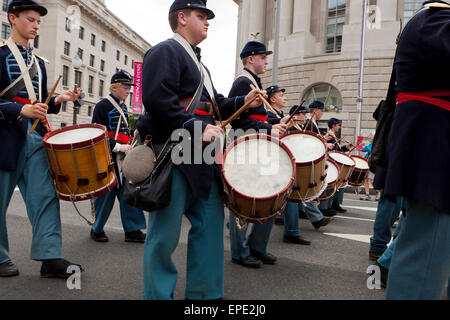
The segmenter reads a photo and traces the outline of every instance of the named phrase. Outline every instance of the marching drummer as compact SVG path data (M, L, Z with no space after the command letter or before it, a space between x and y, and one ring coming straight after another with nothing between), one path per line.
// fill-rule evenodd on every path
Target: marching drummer
M268 101L271 105L272 109L277 114L274 114L271 110L267 110L268 123L272 125L281 123L285 123L289 119L289 115L285 117L284 113L282 109L286 106L286 102L287 102L285 94L285 89L280 87L277 85L273 85L266 89L268 97ZM292 124L288 124L289 127Z
M101 242L108 242L109 239L104 231L104 227L109 217L114 205L116 196L119 202L121 218L123 229L125 233L125 242L133 242L144 243L146 235L141 230L146 228L146 221L143 211L127 204L123 200L122 175L121 164L125 155L131 148L130 144L132 137L128 124L128 110L125 101L129 94L133 84L132 76L128 72L121 70L114 74L111 79L110 95L100 101L96 106L93 114L92 123L96 123L104 125L108 129L109 142L115 166L116 175L118 178L118 184L113 190L95 199L95 213L96 219L91 231L91 237L94 241Z
M12 27L11 36L7 41L0 44L0 67L3 72L0 76L0 133L5 153L0 159L0 277L8 277L20 275L17 266L11 261L7 236L6 215L8 205L17 185L26 204L27 213L32 226L31 260L42 261L40 273L41 277L49 277L68 278L74 270L84 271L80 266L62 259L62 241L59 203L50 174L45 151L43 147L42 138L50 128L45 118L48 113L58 114L62 101L77 101L80 91L68 91L56 97L52 97L48 105L43 103L48 95L47 87L46 60L35 55L29 42L37 36L41 18L47 14L46 8L31 0L12 0L7 7L8 19ZM32 134L28 134L36 119L41 120Z
M260 268L263 264L275 264L277 260L275 256L267 252L267 248L274 220L261 224L255 224L248 238L245 242L246 230L240 230L237 225L235 216L230 213L230 233L231 253L232 261L243 266L253 268ZM256 88L262 88L261 80L259 76L264 74L268 63L267 58L272 52L268 51L265 44L255 41L249 41L243 48L240 55L244 67L239 76L235 79L228 97L234 97L248 94L251 90L251 84ZM271 125L265 108L262 104L259 108L250 109L230 124L236 133L239 129L244 131L249 130L260 132L264 132L270 135L279 136L285 132L287 125L282 123Z
M307 114L308 112L306 108L307 107L295 105L290 109L289 115L293 117L293 126L289 127L287 130L287 132L298 130L302 131L303 130L305 129L307 120Z
M314 100L309 106L310 113L310 117L306 125L305 130L314 132L315 133L320 135L320 132L319 127L317 121L318 121L322 118L324 109L324 103L318 100Z

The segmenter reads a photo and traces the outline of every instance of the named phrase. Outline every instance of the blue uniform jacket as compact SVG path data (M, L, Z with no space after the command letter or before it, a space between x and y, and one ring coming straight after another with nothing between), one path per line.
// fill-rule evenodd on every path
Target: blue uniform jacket
M231 125L234 130L241 129L245 131L250 129L254 129L258 131L263 130L267 130L267 134L270 135L272 126L268 123L261 121L253 119L249 116L253 115L262 116L267 116L267 113L263 105L259 106L261 107L248 109L243 113L238 118L231 122ZM228 96L231 97L246 95L252 90L250 86L252 83L248 78L244 77L238 77L234 82ZM260 78L253 74L250 70L246 69L253 76L260 88L262 88L261 82Z
M279 124L284 116L284 114L282 110L277 111L280 113L281 118L280 118L272 112L268 110L267 113L268 119L268 123L272 125Z
M415 101L409 101L397 105L388 141L388 170L386 178L385 193L396 196L402 196L426 202L443 211L450 213L450 198L448 194L448 184L450 180L449 160L450 156L450 112L442 108L427 103ZM429 8L423 10L414 16L406 26L399 41L395 63L397 83L396 92L417 92L429 90L450 90L450 9ZM439 97L450 102L450 97Z
M24 104L14 102L0 98L0 135L2 138L2 150L6 150L0 160L0 170L9 171L16 171L18 159L26 138L29 119L25 118L19 119L20 113ZM7 45L0 47L0 91L2 91L18 77L17 70L17 62L14 66L14 59ZM47 87L47 77L45 63L42 59L38 58L39 65L42 73L42 94L37 96L42 103L47 99L48 94ZM58 113L60 109L60 105L54 105L55 96L49 102L48 114L54 114ZM46 132L40 121L36 130L42 137ZM28 96L25 90L16 95L27 100ZM22 54L26 55L23 48L19 46ZM35 92L39 91L35 87Z
M111 131L115 134L120 116L120 114L106 97L96 104L93 114L92 123L95 123L103 125L107 128L107 131L111 132ZM122 121L120 127L119 132L130 137L130 133L124 121ZM114 140L110 135L109 142L112 151L117 142L118 143L122 144L124 143ZM128 111L126 105L122 104L124 114L128 122ZM120 101L112 94L109 95L120 105Z
M174 130L183 128L189 131L194 138L194 123L200 124L203 131L208 124L215 125L213 116L203 115L192 115L187 113L178 101L193 97L201 80L200 73L195 63L182 46L175 39L169 39L151 48L144 57L143 68L142 97L147 115L141 117L137 124L138 130L142 139L151 134L153 143L165 143L169 138ZM200 164L182 164L178 166L185 177L192 193L193 197L208 198L212 179L215 175L220 176L220 170L218 165ZM243 105L245 100L244 96L228 99L214 91L215 97L222 120L227 119ZM207 102L212 102L205 88L201 100Z

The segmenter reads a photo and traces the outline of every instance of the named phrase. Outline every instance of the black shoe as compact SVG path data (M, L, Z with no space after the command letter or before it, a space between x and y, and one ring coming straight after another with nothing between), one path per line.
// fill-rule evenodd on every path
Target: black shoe
M250 255L243 259L236 259L232 258L232 261L243 266L251 268L259 268L262 266L263 262L260 260L256 258L251 255Z
M56 278L67 279L78 270L81 272L84 272L84 269L80 265L72 263L66 260L62 259L52 259L50 260L46 260L42 261L42 264L40 272L40 276L43 278Z
M326 209L324 210L320 210L324 216L328 217L332 217L336 215L337 213L338 212L332 209Z
M348 211L347 210L343 208L339 205L337 206L332 206L332 209L340 213L344 213Z
M311 242L307 240L300 236L286 236L286 234L283 238L283 242L295 244L304 245L311 245Z
M19 271L16 265L10 260L2 264L0 264L0 277L12 277L17 276L19 275Z
M265 264L269 264L274 265L277 260L278 259L274 256L268 253L263 254L258 252L254 250L250 250L250 255L251 255L262 261Z
M320 228L325 226L329 224L330 223L332 219L328 217L325 217L321 220L313 223L312 224L316 230L320 229Z
M108 242L109 240L110 239L106 236L105 232L97 233L96 233L91 229L90 235L91 239L92 239L97 242Z
M298 214L300 219L303 219L308 220L308 218L306 214L303 210L299 210Z
M380 268L381 273L380 280L382 289L383 288L387 288L388 274L388 272L389 270L385 268L377 262L376 261L376 265Z
M139 230L131 232L126 232L125 235L125 242L144 243L146 238L146 234Z

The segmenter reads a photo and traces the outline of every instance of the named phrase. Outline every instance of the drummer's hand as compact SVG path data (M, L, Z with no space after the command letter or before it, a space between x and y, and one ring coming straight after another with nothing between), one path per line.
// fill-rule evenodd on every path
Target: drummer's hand
M267 99L267 94L265 90L253 89L245 98L245 103L249 102L252 99L256 96L260 94L261 95L265 98ZM252 108L256 108L260 106L263 102L261 98L259 97L257 97L253 103L251 103L249 107Z
M219 138L224 135L224 131L221 127L212 125L207 125L207 126L203 132L202 137L202 141L208 143L214 142L217 138Z
M290 120L288 124L288 121L290 117L291 116L287 116L283 118L280 121L281 124L285 124L288 126L286 127L291 127L295 125L295 123L291 118L291 122Z
M328 150L333 150L335 146L335 144L327 143L327 146Z
M329 141L333 138L332 137L328 132L324 137L324 139L327 141Z
M123 153L127 154L126 153L132 149L132 146L127 144L124 144L120 146L119 152Z
M82 89L78 88L75 90L70 90L56 97L55 104L60 104L60 103L68 101L73 102L77 100L79 98L81 90Z
M287 128L287 125L285 124L280 123L272 126L271 135L275 137L278 137L282 135L286 132Z
M38 102L39 103L32 104L28 104L23 107L21 112L20 115L24 117L31 118L35 118L40 120L44 119L47 113L48 107L46 104Z
M346 147L349 149L351 149L355 146L351 143L349 143L349 145L348 143Z

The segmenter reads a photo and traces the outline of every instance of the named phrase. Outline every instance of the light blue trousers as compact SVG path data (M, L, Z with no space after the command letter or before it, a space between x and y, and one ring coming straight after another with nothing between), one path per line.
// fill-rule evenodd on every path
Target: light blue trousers
M6 220L6 212L16 186L18 186L25 202L28 218L32 226L32 238L30 259L37 260L57 259L61 258L62 242L59 200L57 198L50 173L45 151L42 142L42 138L36 131L31 135L27 134L26 141L19 156L17 169L13 172L4 171L0 171L0 264L10 260ZM30 121L27 133L31 129L32 122ZM9 137L3 137L5 140Z
M118 199L120 207L120 212L123 229L126 232L131 232L146 229L146 219L143 211L127 204L123 200L123 193L124 189L117 187L102 196L95 198L94 202L95 204L95 212L96 220L93 226L94 232L99 233L103 232L104 227L110 215L114 205L116 197Z
M311 223L318 222L325 218L324 217L322 213L319 209L317 205L316 205L312 202L307 202L307 203L303 205L304 211L308 218Z
M284 220L284 235L287 236L300 236L301 234L299 226L299 221L298 210L299 204L294 202L288 201L288 202L282 215Z
M250 249L258 252L264 254L267 252L267 247L269 240L274 221L274 218L268 222L261 224L254 224L253 228L250 234L246 237L247 230L239 230L236 223L236 217L232 214L230 214L230 242L231 254L232 258L238 260L247 258L250 254ZM297 220L298 218L298 212L297 214Z
M176 167L173 172L172 182L171 201L168 207L149 213L149 224L146 241L144 247L144 274L143 278L144 284L143 298L149 300L173 300L178 272L172 260L172 255L179 242L183 214L187 217L191 224L188 237L187 252L187 273L185 299L204 300L217 299L223 297L224 257L223 237L224 207L219 191L217 181L212 181L209 200L193 199L185 179L181 172Z
M438 300L442 298L447 283L450 276L450 214L441 211L425 203L407 198L405 203L407 213L402 222L401 230L396 240L392 255L392 259L389 271L386 299L391 300Z

